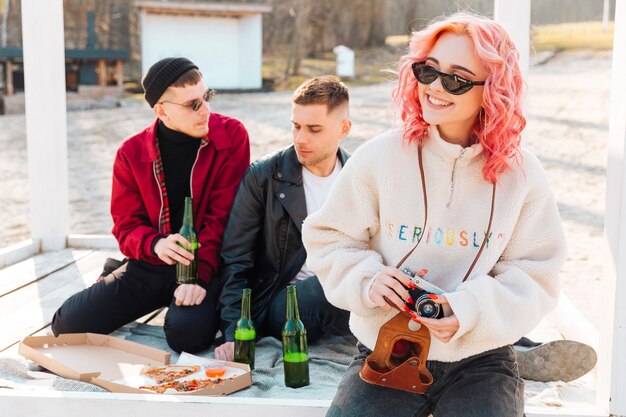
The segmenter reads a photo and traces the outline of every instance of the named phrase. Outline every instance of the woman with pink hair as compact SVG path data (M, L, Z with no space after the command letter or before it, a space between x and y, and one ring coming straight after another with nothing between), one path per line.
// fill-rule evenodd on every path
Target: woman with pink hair
M385 133L363 144L346 164L323 208L307 218L302 229L309 265L318 276L329 302L351 312L350 328L359 341L359 352L339 387L327 416L463 416L498 417L523 415L523 385L511 344L531 330L557 303L559 291L558 274L566 254L561 220L540 160L520 146L520 135L525 126L522 104L524 85L518 63L519 54L505 30L492 20L469 14L455 14L412 34L408 53L399 60L398 84L392 93L402 118L402 127Z

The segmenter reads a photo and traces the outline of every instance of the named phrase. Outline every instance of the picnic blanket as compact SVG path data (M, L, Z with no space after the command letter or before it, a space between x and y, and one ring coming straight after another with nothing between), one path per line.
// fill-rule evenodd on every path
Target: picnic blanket
M266 337L257 341L255 349L255 368L252 372L253 386L229 395L231 396L263 398L282 398L325 399L332 400L342 376L356 353L356 339L352 337L326 336L309 346L309 359L310 385L296 389L289 388L284 385L284 367L282 355L282 346L280 341L271 337ZM178 354L170 349L166 342L162 327L141 324L131 330L126 339L170 352L172 364L178 360ZM193 354L200 357L213 358L213 348L205 351Z

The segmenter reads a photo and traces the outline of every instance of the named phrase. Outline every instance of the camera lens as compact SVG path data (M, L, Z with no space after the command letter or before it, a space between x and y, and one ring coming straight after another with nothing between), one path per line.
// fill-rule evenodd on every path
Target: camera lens
M424 304L422 307L422 311L421 311L423 315L431 316L433 314L434 310L434 306L433 306L430 304Z
M427 298L427 295L422 296L416 303L416 311L418 315L427 318L438 318L440 311L440 305L431 299Z

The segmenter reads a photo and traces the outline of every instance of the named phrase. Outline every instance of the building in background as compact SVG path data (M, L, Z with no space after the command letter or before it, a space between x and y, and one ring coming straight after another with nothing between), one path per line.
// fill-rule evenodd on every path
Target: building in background
M145 73L152 64L162 58L174 56L185 56L198 65L208 86L220 90L256 90L262 88L262 59L263 55L262 14L271 12L272 8L268 5L243 3L137 1L135 5L140 12L141 73Z

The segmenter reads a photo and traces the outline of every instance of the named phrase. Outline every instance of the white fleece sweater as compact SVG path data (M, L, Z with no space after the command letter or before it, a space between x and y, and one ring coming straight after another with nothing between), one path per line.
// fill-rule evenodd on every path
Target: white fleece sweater
M424 141L423 157L428 201L428 222L422 242L405 264L413 270L426 268L430 271L425 278L443 289L461 325L454 337L446 344L432 337L428 359L450 362L512 343L535 327L545 314L556 306L559 292L558 274L566 255L564 236L557 207L541 164L533 154L522 149L521 167L511 160L513 168L500 175L497 184L493 223L488 243L467 281L460 283L478 251L486 232L490 210L492 187L481 175L485 159L481 144L465 148L447 142L440 138L435 127L431 127L430 137ZM396 314L396 310L385 311L374 304L367 294L372 278L384 265L393 266L411 249L422 232L424 208L416 145L405 142L399 129L385 133L363 144L347 162L322 209L308 217L303 226L303 239L308 255L307 264L317 274L329 301L337 307L351 311L350 327L355 336L370 349L374 349L380 327Z

